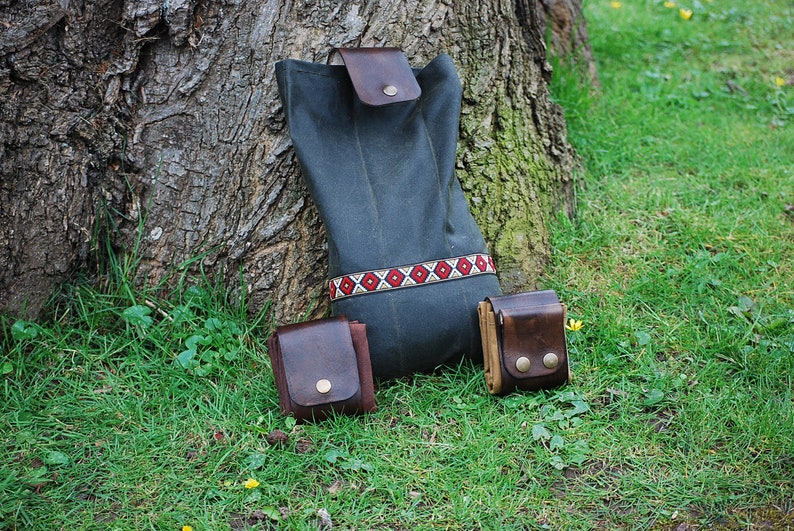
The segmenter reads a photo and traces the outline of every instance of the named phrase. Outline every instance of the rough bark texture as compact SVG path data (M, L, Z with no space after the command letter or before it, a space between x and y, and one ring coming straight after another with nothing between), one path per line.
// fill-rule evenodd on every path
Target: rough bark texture
M538 12L540 19L540 25L548 36L547 38L551 46L551 53L558 57L563 61L572 61L579 69L592 86L600 86L598 74L588 35L586 23L582 10L582 0L536 0L540 5Z
M99 226L111 227L110 235L119 251L136 247L141 259L140 278L153 283L187 261L213 275L224 275L227 286L239 290L241 275L252 310L272 299L280 321L304 312L313 298L325 296L325 240L321 224L302 183L278 99L273 64L286 57L324 62L337 46L400 46L414 65L423 65L442 51L452 55L465 86L458 173L499 266L505 291L532 287L549 250L545 221L552 212L572 209L572 174L575 163L561 110L549 101L544 36L535 0L499 1L382 0L371 2L316 0L289 1L127 0L0 0L0 313L38 315L53 288L90 262Z

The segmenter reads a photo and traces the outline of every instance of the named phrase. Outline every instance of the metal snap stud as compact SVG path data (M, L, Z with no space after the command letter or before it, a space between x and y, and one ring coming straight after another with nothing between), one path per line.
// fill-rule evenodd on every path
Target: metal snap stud
M516 359L515 365L517 370L523 373L527 372L530 368L531 362L529 358L523 356Z
M543 364L546 368L551 369L556 368L559 363L559 359L557 355L553 353L547 353L543 359Z
M391 85L385 85L382 90L385 95L391 97L397 95L398 91L398 90L395 86Z
M332 389L332 385L330 381L326 379L321 379L316 382L316 390L321 394L327 394Z

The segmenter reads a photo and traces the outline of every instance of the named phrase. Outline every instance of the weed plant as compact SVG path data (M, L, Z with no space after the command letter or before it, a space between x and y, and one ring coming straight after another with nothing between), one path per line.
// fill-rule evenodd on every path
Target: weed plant
M110 262L104 285L75 282L54 300L48 322L6 322L0 357L0 529L204 530L241 529L606 529L791 528L794 501L794 307L792 303L794 240L794 7L787 1L696 0L688 5L657 1L615 2L587 2L586 15L600 74L600 88L586 86L573 66L557 65L552 88L568 119L570 138L582 159L577 218L553 221L554 257L541 284L557 290L582 328L568 333L574 382L557 390L495 398L488 396L480 367L467 364L382 384L376 393L379 411L364 418L337 417L323 423L300 425L281 415L264 342L271 328L266 309L257 317L246 315L246 304L204 278L183 277L174 291L134 289L135 261Z

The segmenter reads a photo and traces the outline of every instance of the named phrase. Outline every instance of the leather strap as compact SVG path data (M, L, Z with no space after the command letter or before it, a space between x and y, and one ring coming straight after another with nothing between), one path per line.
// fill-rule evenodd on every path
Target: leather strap
M566 309L552 289L490 298L480 304L478 310L483 341L486 383L491 394L508 394L516 389L529 390L545 389L560 385L570 380L569 365L564 327Z
M421 89L405 56L399 48L382 47L380 48L339 48L338 50L344 61L346 68L359 98L365 105L374 106L381 106L401 102L417 100L421 94Z

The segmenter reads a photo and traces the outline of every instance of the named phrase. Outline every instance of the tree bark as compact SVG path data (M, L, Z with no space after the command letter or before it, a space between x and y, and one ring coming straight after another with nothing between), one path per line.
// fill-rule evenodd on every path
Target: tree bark
M584 78L594 87L600 87L597 69L591 47L585 19L583 13L581 0L537 0L539 7L540 26L544 29L551 47L551 53L563 61L570 61L580 70Z
M57 285L93 263L106 229L118 252L137 253L139 282L156 283L181 268L223 278L227 288L244 291L253 310L273 301L277 320L287 320L304 313L314 299L319 301L314 314L326 308L325 238L322 225L301 180L278 97L273 64L284 57L325 62L335 46L400 46L414 66L422 66L441 51L452 55L464 85L458 175L497 262L504 291L532 288L549 251L546 220L557 211L572 212L574 153L567 142L563 114L548 98L549 69L537 0L483 0L476 2L429 0L332 1L154 0L0 0L0 312L35 317Z

